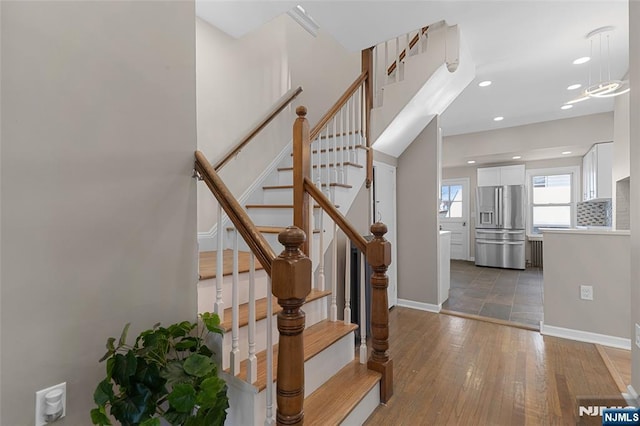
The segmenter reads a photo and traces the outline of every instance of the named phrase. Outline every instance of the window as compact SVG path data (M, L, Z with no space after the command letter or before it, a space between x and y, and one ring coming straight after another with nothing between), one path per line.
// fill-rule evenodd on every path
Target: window
M540 234L540 228L570 228L574 222L577 185L577 168L558 168L560 169L537 170L528 171L530 211L530 231L534 234Z
M440 218L463 218L462 203L463 199L462 190L462 185L443 185L441 188L441 202L439 212Z

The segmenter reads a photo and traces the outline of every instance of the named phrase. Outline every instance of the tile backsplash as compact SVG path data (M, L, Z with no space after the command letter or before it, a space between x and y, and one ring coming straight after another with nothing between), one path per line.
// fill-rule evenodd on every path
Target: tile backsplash
M617 181L616 186L616 229L621 230L630 230L630 178L626 178L621 180Z
M577 205L577 226L612 226L612 203L611 198L603 201L593 201L579 202Z

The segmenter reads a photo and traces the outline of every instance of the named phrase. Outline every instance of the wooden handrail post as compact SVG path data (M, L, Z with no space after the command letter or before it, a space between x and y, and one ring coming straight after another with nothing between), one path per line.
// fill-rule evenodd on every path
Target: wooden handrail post
M362 71L367 73L367 78L365 82L365 123L364 130L367 149L366 160L366 188L370 188L373 181L373 151L371 147L370 132L370 121L371 111L373 107L373 47L362 50L361 62L362 64Z
M382 374L380 389L380 396L381 402L387 402L393 394L393 363L389 354L389 322L387 289L388 283L387 269L391 262L391 244L383 237L388 228L385 224L378 222L371 225L371 231L375 237L367 245L366 257L373 270L373 274L371 278L372 294L371 322L372 334L372 352L368 361L368 368Z
M302 425L304 416L303 406L304 398L304 354L303 333L305 326L305 313L300 309L311 289L311 260L300 251L300 247L306 239L305 233L300 229L295 227L289 227L280 233L278 239L285 249L272 263L272 291L282 309L278 315L277 322L279 333L278 366L277 377L277 409L276 420L278 425Z
M309 196L305 190L304 185L304 181L306 177L311 177L310 160L310 153L309 124L306 118L307 110L305 106L298 106L296 109L297 118L294 123L293 130L293 203L294 207L293 220L294 225L302 230L308 235L313 235L310 228L309 207ZM301 250L305 255L309 256L309 243L306 238L302 244Z

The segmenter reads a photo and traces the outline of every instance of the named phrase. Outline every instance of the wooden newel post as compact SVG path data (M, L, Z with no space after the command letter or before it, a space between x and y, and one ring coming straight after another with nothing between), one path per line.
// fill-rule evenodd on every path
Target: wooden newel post
M279 333L278 368L277 373L277 411L276 420L278 425L302 425L304 414L303 410L304 394L304 356L303 333L305 326L305 313L300 309L311 289L311 260L302 253L300 248L306 239L305 233L297 227L289 227L280 233L278 239L285 249L272 263L272 291L282 309L278 315L277 322Z
M298 106L296 109L297 118L294 123L293 130L293 203L294 207L293 220L294 225L302 230L308 235L312 235L310 227L309 208L309 195L304 188L304 178L311 177L310 156L310 133L308 120L306 119L307 109L303 106ZM309 256L309 250L308 241L304 240L301 249L305 255Z
M367 245L366 257L373 270L373 274L371 278L372 294L371 326L372 330L372 352L368 361L368 368L382 374L380 394L381 402L387 402L393 394L393 363L389 354L389 322L387 289L388 283L387 269L391 262L391 244L384 237L388 227L384 224L379 222L371 225L371 231L375 237Z

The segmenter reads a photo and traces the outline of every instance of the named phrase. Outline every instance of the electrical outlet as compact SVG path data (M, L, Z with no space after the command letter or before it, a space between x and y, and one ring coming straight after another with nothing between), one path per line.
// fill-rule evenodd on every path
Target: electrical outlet
M43 426L55 422L66 415L66 382L64 382L59 384L36 392L35 426Z
M580 288L580 298L583 300L593 300L593 287L591 286L581 285Z
M635 323L635 343L638 348L640 348L640 324Z

